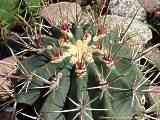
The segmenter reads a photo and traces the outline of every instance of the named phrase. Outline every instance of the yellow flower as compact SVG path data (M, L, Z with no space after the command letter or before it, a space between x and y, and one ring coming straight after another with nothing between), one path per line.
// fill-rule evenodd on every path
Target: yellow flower
M79 40L75 43L77 44L73 44L71 45L69 50L68 51L69 55L70 53L71 59L71 63L75 64L77 61L81 61L82 60L86 62L92 62L93 61L92 58L92 48L88 46L88 42L86 41Z

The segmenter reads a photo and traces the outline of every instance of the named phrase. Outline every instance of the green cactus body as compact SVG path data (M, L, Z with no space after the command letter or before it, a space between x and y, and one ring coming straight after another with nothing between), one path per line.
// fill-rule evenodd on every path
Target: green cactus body
M79 25L73 24L70 29L69 23L64 22L66 23L55 30L59 36L50 37L46 36L43 39L43 45L44 51L38 54L38 56L44 55L41 57L27 58L28 61L24 63L29 65L24 66L29 69L29 73L34 73L31 84L30 88L34 87L34 82L36 82L35 87L37 84L41 86L45 84L39 84L40 79L37 75L42 77L42 82L45 79L48 81L54 82L53 75L55 79L56 78L54 73L62 73L62 77L57 87L52 84L46 84L54 88L46 96L45 94L45 99L41 96L42 92L38 90L38 97L31 103L34 105L43 113L47 120L69 120L73 119L76 120L99 120L103 119L112 120L128 120L133 118L140 111L142 111L139 101L137 99L142 97L145 94L140 90L147 89L148 81L144 79L142 74L139 69L136 63L133 61L131 53L132 53L132 49L128 45L127 41L121 43L121 37L115 29L111 30L107 30L105 25L98 27L98 29L96 25L89 24L89 28ZM39 104L41 101L44 104ZM34 62L37 65L33 65ZM32 90L31 93L35 93ZM49 113L45 113L46 110ZM28 105L27 100L25 101Z

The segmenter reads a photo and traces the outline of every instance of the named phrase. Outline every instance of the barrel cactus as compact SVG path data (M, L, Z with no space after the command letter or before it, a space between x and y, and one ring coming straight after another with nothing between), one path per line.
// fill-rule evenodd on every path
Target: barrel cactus
M150 84L149 78L145 78L142 72L143 67L137 62L143 53L142 49L137 50L130 40L130 36L127 30L120 30L119 27L112 28L107 24L105 22L105 17L99 17L96 23L89 23L85 24L77 22L71 24L66 18L62 19L61 24L57 26L51 26L51 33L48 35L40 33L36 33L34 41L30 51L34 51L30 57L21 58L19 61L17 73L19 79L15 82L16 94L16 100L18 104L27 104L33 108L34 113L28 114L23 112L24 109L17 110L17 116L20 120L24 115L25 119L63 120L98 120L105 119L118 120L141 119L146 117L145 108L146 100L148 96L147 91L151 83Z

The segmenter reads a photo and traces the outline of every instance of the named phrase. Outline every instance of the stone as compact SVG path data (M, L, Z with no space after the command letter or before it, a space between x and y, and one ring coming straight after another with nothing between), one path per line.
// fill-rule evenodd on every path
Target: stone
M160 69L160 50L157 48L153 48L150 52L145 55L145 57L149 60L147 61L151 61L149 62L156 66L156 69L157 67L159 71Z
M160 86L150 86L150 92L149 92L151 96L152 97L156 97L154 96L159 97L159 99L160 101ZM159 101L155 101L158 102L159 102Z
M130 18L134 16L136 12L137 8L138 10L139 8L138 13L136 17L136 19L143 21L145 21L146 13L146 12L142 5L136 0L110 0L109 8L110 10L110 14L112 15L116 15L124 17L128 17Z
M76 6L76 3L62 2L60 3L52 4L46 8L42 9L40 13L40 15L46 17L47 19L47 16L52 16L53 21L59 23L60 18L61 20L61 14L64 17L68 17L69 21L73 22L75 18L76 14L75 10ZM148 27L147 24L145 24L142 22L136 19L135 19L132 24L130 28L129 27L129 32L137 34L136 35L136 37L134 37L134 41L137 41L137 44L141 44L143 45L147 43L152 37L152 35L151 31ZM128 24L130 23L131 19L130 17L127 18L126 16L124 17L116 15L108 15L108 17L107 21L111 23L107 23L111 26L114 27L119 24L123 26L124 29L127 28ZM82 13L81 7L77 4L77 12L80 16ZM81 19L87 23L87 20L91 19L87 15ZM61 12L59 12L60 9L58 8L61 8ZM68 15L68 16L65 15L69 14ZM123 0L121 1L124 2ZM133 13L132 15L134 15Z
M40 12L40 16L42 16L48 20L46 21L50 21L48 22L53 25L54 24L59 24L62 22L60 21L67 18L69 20L67 21L74 22L76 19L77 14L79 17L81 14L81 8L79 4L72 2L74 3L70 2L59 2L61 3L51 4L47 7L42 9Z
M155 10L160 8L160 0L138 0L140 4L144 7L147 12L151 13L155 11Z
M134 19L129 29L128 28L128 33L133 33L137 35L133 38L136 43L137 40L137 44L142 45L146 44L152 37L152 33L147 24L144 23L136 19ZM115 28L118 24L121 28L122 26L124 30L125 30L131 21L133 19L129 18L123 17L115 15L108 15L107 19L106 20L107 24L112 28Z
M76 2L82 6L86 6L93 3L94 2L96 1L94 0L59 0L59 2ZM53 3L57 3L57 1L53 1Z
M7 79L7 76L11 75L13 75L11 74L16 72L16 66L17 62L16 61L13 57L10 57L0 60L0 102L4 102L8 100L9 99L14 97L13 92L14 94L14 89L11 93L11 88L13 87L12 84L11 80Z

